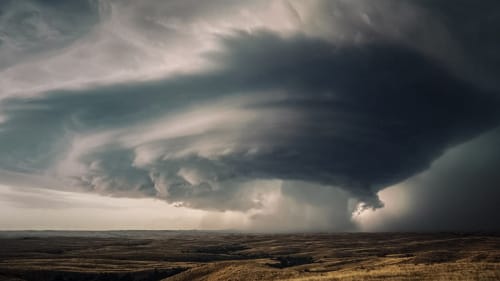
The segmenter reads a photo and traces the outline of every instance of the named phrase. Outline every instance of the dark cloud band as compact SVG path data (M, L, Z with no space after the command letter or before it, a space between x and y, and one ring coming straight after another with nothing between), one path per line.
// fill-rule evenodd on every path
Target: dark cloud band
M492 212L493 201L479 196L474 185L495 198L498 181L494 171L497 154L493 144L499 136L490 132L500 125L499 63L497 27L500 20L498 0L484 0L480 4L467 1L426 0L278 1L209 1L30 1L4 1L0 3L0 163L1 184L24 187L30 181L41 187L75 188L111 196L157 197L175 205L207 210L235 210L245 212L257 227L266 228L276 220L273 214L258 212L276 196L281 196L277 214L290 213L304 220L310 220L295 207L312 208L315 214L323 212L315 227L329 220L335 221L335 230L351 230L355 227L350 218L357 205L375 208L384 206L377 196L383 188L402 182L412 187L405 191L414 199L413 213L405 217L408 221L387 221L381 229L436 229L440 225L456 228L478 226L447 218L458 212L470 222L483 211ZM475 206L487 203L487 208L471 208L479 212L457 210L444 203L454 194L460 198L472 198ZM449 157L453 148L471 139L476 139L459 160ZM443 217L418 226L418 221L441 210ZM494 228L490 221L477 219L479 224ZM480 141L488 131L488 141ZM27 176L16 183L16 177Z
M212 157L196 153L173 157L157 156L155 161L141 168L134 165L134 150L141 145L152 145L147 142L124 147L120 142L103 143L101 148L88 152L78 160L89 167L95 163L100 163L80 178L80 183L106 193L156 195L161 181L167 191L166 199L173 202L180 201L194 207L197 197L209 196L216 207L220 194L223 199L241 182L258 179L299 180L339 186L373 206L380 206L376 196L377 191L423 170L447 148L471 138L499 124L498 97L451 76L433 61L413 51L393 45L367 45L346 48L333 45L325 41L303 37L283 38L268 32L242 33L221 39L224 50L208 56L220 65L220 70L182 76L158 82L115 86L70 93L58 92L39 99L7 101L5 111L10 118L2 126L3 167L9 167L16 160L25 168L42 169L58 159L56 150L67 151L63 137L69 132L83 134L96 130L110 130L132 125L145 125L159 118L180 112L193 104L238 97L248 99L242 108L249 111L291 112L301 116L296 123L273 115L248 128L224 126L208 127L199 133L154 140L154 146L163 148L163 153L186 149L186 145L210 136L241 135L234 151ZM202 176L194 184L178 173L185 166L197 171L209 171L210 176ZM252 98L252 93L270 92L267 97ZM273 96L275 92L286 93L281 99Z

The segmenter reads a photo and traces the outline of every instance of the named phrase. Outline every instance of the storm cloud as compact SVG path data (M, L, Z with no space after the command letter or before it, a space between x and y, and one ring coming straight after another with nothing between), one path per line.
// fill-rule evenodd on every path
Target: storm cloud
M498 188L499 178L497 167L500 163L500 153L498 144L500 140L500 130L496 129L447 151L442 157L434 162L429 170L414 176L403 182L388 188L381 192L381 197L387 203L385 208L362 214L356 218L365 231L383 230L388 231L447 231L451 230L462 231L484 231L499 230L497 214L500 192Z
M79 37L88 32L99 19L99 7L96 1L23 1L8 0L0 2L0 70L25 60L36 58L37 53L50 52L68 45Z
M12 174L51 178L52 188L97 193L110 196L159 198L177 206L213 211L253 212L268 207L273 193L285 198L272 213L256 213L251 216L252 226L261 230L284 218L287 208L301 211L289 213L308 223L301 224L300 229L354 230L351 214L367 208L385 208L378 194L385 189L434 168L434 162L454 147L500 127L500 96L495 82L497 54L491 51L499 44L492 35L497 16L491 12L479 38L470 30L480 30L474 21L481 10L498 8L488 0L465 13L462 6L452 8L444 1L314 1L310 3L279 1L268 4L260 1L224 6L229 25L217 20L223 0L202 4L174 1L162 3L149 1L139 4L117 1L85 2L85 9L74 4L26 2L37 11L37 20L45 20L42 11L58 12L82 10L76 18L67 19L71 24L48 21L47 26L60 35L43 40L22 30L29 23L39 28L42 24L26 20L12 11L27 7L10 1L0 19L17 23L6 27L31 38L15 39L35 41L34 45L12 51L6 47L0 51L18 56L28 52L37 57L4 70L3 85L9 85L0 102L0 169ZM436 183L425 182L426 186L451 186L445 189L427 187L421 190L446 190L446 194L467 192L480 175L468 177L464 184L453 188L452 174ZM230 13L251 14L266 6L282 20L277 20L264 13L253 23L245 24L233 18ZM49 70L39 85L25 84L45 59ZM61 72L70 62L76 62L81 71ZM99 59L90 65L84 60L93 50ZM304 206L310 206L313 216L303 216ZM499 182L493 178L488 184L494 191ZM210 41L198 49L192 43ZM293 230L288 225L282 225L279 230ZM13 78L24 75L22 84ZM469 44L473 40L481 42L480 46ZM439 195L429 197L445 200ZM14 40L10 32L5 37ZM17 182L9 178L10 186Z

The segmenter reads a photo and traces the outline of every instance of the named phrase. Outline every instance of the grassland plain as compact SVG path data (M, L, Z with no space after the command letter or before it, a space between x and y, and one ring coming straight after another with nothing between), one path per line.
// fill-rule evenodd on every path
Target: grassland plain
M255 280L294 280L299 281L330 280L500 280L500 234L464 233L332 233L310 234L253 234L187 231L116 231L112 232L0 232L0 280L35 281L99 281L116 280L120 281Z

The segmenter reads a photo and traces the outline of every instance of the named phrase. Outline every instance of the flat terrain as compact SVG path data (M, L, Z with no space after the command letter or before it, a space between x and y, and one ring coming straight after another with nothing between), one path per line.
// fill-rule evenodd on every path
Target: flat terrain
M121 281L248 280L441 280L500 280L500 235L485 234L436 233L432 234L392 233L369 234L365 233L325 234L238 234L209 232L145 231L124 232L0 232L0 280L94 281L115 280Z

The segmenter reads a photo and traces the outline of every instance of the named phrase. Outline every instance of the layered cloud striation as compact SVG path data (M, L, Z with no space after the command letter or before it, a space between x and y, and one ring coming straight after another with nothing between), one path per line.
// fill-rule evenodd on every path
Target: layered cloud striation
M473 35L469 29L479 30L478 26L466 24L479 17L473 8L468 15L444 1L361 1L289 1L234 3L219 1L202 4L195 1L140 2L123 1L33 2L4 4L0 20L7 22L0 47L4 89L0 101L0 168L6 173L50 179L49 188L94 192L111 196L160 198L176 206L213 211L234 211L250 213L256 229L272 228L273 221L288 215L283 209L314 205L314 217L324 217L311 224L300 224L302 228L346 230L355 229L350 213L384 206L378 195L380 191L434 168L431 164L453 147L492 131L500 125L500 97L494 77L499 74L493 62L499 59L493 49L498 45L488 24L481 31L480 46L469 44ZM459 193L473 192L474 175L467 175L467 184L461 184ZM500 9L486 0L476 11ZM8 185L25 185L26 181L9 176ZM52 20L52 13L77 14ZM258 212L275 204L274 213ZM499 22L498 17L492 14L484 21ZM282 196L289 201L274 201L273 196ZM298 215L301 220L315 220L308 216ZM289 226L280 226L283 231L295 229ZM386 227L397 229L391 220ZM497 227L486 222L484 227ZM418 229L418 221L411 225Z

